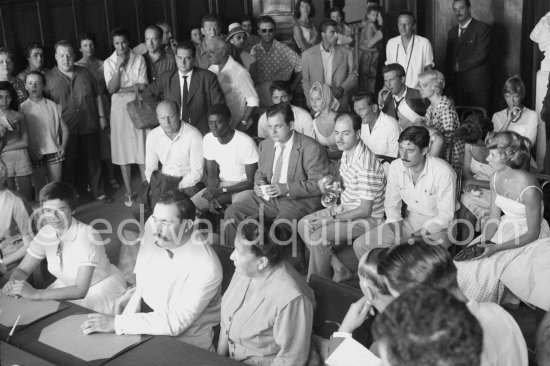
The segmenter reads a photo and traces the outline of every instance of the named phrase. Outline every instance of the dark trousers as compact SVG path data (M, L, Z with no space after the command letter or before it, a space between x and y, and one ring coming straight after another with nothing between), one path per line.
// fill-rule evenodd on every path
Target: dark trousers
M455 103L456 106L475 106L484 108L487 112L490 117L492 110L491 107L491 88L485 88L481 90L466 90L463 86L464 83L459 73L455 77L454 97L456 98Z
M65 153L65 159L63 163L63 167L62 176L64 181L75 186L77 185L77 173L82 169L79 169L80 164L85 164L87 172L88 182L91 189L91 193L94 197L98 197L106 193L101 183L101 167L99 149L99 135L95 133L83 135L70 135Z

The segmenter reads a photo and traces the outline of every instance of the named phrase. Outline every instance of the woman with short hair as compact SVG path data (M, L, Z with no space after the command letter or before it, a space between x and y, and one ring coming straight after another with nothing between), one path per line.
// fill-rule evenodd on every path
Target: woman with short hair
M45 56L44 55L44 47L40 44L36 42L30 42L25 49L25 56L28 62L28 66L16 76L21 82L26 83L26 77L30 72L35 71L40 73L45 76L49 70L44 67Z
M294 39L300 51L303 52L314 45L318 43L319 34L318 33L315 25L312 20L312 19L315 14L315 8L311 0L298 0L295 5L294 12L294 24L293 29Z
M12 76L14 68L14 56L11 50L1 46L0 51L0 81L4 81L8 82L12 85L16 92L17 99L15 101L16 103L15 110L18 110L19 104L20 104L27 99L28 95L23 81L16 77Z

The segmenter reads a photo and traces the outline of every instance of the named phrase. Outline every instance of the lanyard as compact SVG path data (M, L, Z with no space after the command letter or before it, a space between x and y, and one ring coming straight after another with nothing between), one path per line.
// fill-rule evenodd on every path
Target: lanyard
M411 61L412 55L414 49L415 41L415 36L413 35L412 43L411 47L411 51L409 55L408 56L408 60L407 65L405 71L405 75L407 75L409 66ZM398 43L396 49L396 62L398 62L399 50L400 43ZM405 54L407 59L407 57L406 50L405 48Z

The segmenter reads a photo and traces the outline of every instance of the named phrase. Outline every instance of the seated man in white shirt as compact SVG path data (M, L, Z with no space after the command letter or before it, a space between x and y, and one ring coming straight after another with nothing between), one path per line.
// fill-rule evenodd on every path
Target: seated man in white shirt
M449 246L450 240L447 230L454 218L456 199L456 174L451 166L442 159L428 155L430 136L426 127L412 126L404 130L399 137L399 154L401 158L394 160L390 165L387 180L384 208L385 206L386 222L355 240L353 246L358 258L376 246L389 246L402 243L409 243L420 237L431 244ZM401 210L403 203L407 204L406 215L403 219Z
M124 334L143 334L172 336L184 342L206 349L212 350L213 328L220 320L222 269L218 258L212 248L199 233L194 231L195 207L184 193L174 190L161 195L151 218L146 222L144 235L135 265L136 287L121 315L111 316L97 313L89 315L81 328L86 335L97 332Z
M467 299L458 286L457 277L457 269L448 251L444 248L420 242L413 245L402 245L392 248L377 248L360 258L358 272L361 289L365 296L351 306L338 331L333 334L334 344L341 337L351 337L351 333L362 324L373 307L380 313L384 313L389 305L402 294L412 288L423 286L447 291L459 300L466 304L470 312L479 322L483 331L483 347L480 365L527 366L528 362L526 342L518 325L512 316L496 303L480 303ZM378 348L376 343L370 348L376 353Z
M191 197L200 191L205 186L201 181L203 173L203 159L202 136L198 129L180 120L177 104L167 99L158 104L156 111L160 125L152 130L148 135L146 141L145 175L149 184L142 195L140 205L134 205L132 211L135 217L139 217L142 204L146 220L150 212L151 208L155 206L157 198L164 192L174 189L179 189ZM161 163L162 168L158 169Z
M313 126L313 120L311 114L307 111L297 106L291 105L292 112L294 113L294 130L302 134L315 139L315 134ZM292 99L292 95L288 83L283 81L273 81L269 89L272 97L272 106L281 103L290 103ZM258 137L262 138L266 138L270 137L266 113L263 113L260 117L258 123Z
M258 152L255 142L245 133L235 130L230 125L231 113L227 105L221 104L213 104L208 111L208 120L210 131L203 139L203 149L207 178L206 183L207 187L192 197L193 202L199 212L210 211L215 212L224 205L241 201L254 194L254 178L258 165Z

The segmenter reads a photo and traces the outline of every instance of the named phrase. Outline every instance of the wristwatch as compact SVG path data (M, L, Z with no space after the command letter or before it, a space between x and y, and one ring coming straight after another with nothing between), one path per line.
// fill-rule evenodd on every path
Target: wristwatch
M222 190L223 193L227 193L227 188L225 187L223 187Z

